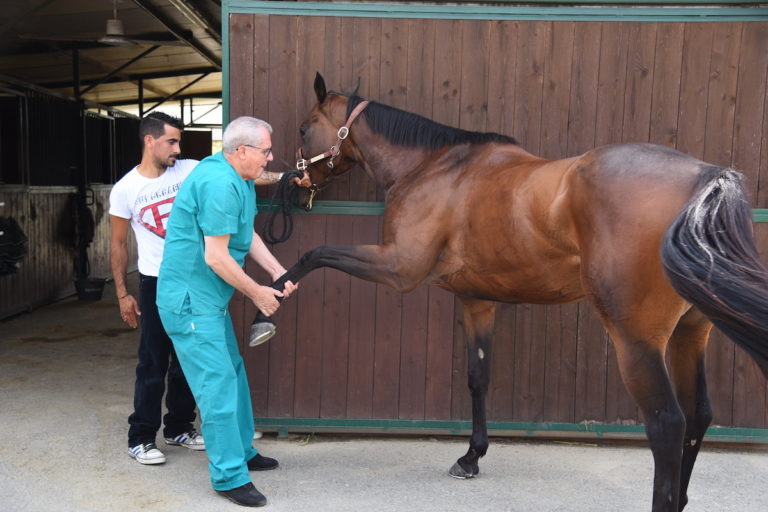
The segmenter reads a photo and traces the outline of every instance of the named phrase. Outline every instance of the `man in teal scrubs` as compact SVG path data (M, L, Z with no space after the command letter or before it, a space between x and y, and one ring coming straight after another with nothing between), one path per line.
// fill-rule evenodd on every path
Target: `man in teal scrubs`
M235 288L251 299L264 314L271 316L279 307L278 297L286 297L297 288L289 281L282 292L258 284L247 275L242 268L247 253L275 280L286 271L252 230L257 204L253 180L260 176L271 159L271 125L251 117L241 117L229 123L223 135L223 151L204 159L190 174L177 194L168 223L163 259L160 267L157 290L157 304L162 322L173 343L181 365L200 410L213 488L234 502L246 506L266 505L266 498L252 485L248 471L275 469L278 465L276 460L262 456L252 445L254 422L247 378L228 310L228 304Z

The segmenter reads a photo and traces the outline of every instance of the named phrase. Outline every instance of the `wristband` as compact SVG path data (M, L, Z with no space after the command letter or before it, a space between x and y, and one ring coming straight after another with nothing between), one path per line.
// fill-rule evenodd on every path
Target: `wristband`
M131 293L126 293L126 294L120 297L116 297L119 299L117 300L121 300L129 296L130 294Z

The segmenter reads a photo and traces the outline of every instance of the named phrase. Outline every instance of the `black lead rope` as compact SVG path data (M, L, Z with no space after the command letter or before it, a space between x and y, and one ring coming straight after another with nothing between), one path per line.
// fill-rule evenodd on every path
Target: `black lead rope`
M290 180L296 177L300 179L303 177L303 173L297 170L292 170L284 173L277 185L270 200L262 236L265 243L272 244L277 244L282 243L289 239L293 230L292 208L298 205L298 199L300 186ZM280 236L275 236L275 221L279 214L281 214L282 220L282 231ZM275 204L276 200L280 202L279 206Z

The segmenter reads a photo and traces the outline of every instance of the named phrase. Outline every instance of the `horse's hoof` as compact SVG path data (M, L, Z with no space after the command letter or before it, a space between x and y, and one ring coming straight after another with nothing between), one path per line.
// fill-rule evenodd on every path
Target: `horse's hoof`
M449 476L458 479L468 479L473 478L477 475L479 471L471 472L466 471L457 461L449 471Z
M259 322L253 324L250 331L249 342L249 346L252 347L262 344L272 338L276 332L276 325L270 322Z

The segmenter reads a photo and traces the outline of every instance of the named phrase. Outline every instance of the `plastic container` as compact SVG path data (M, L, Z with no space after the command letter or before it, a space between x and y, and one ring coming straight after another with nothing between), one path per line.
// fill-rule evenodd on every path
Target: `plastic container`
M100 278L83 278L75 280L75 286L78 299L84 301L96 301L101 300L106 281L106 279Z

